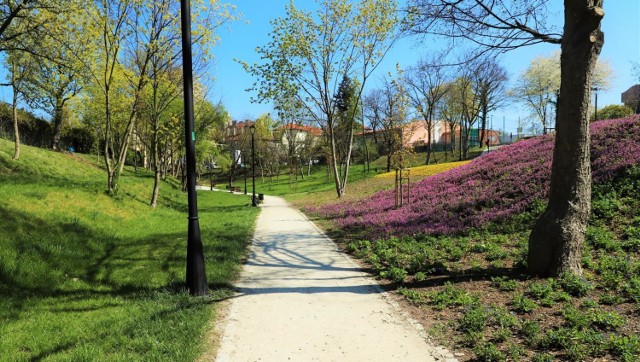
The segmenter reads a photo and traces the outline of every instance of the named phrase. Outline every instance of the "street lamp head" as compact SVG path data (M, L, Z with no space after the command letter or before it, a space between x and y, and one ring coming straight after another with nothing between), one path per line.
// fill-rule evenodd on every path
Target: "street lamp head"
M253 123L249 128L250 134L253 135L255 134L255 126Z

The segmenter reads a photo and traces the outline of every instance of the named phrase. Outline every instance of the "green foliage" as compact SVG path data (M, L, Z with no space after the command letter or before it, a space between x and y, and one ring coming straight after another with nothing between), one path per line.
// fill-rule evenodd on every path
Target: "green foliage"
M571 273L565 273L560 276L558 281L563 290L575 297L582 297L587 295L587 293L593 289L593 285L584 278Z
M380 272L380 277L385 278L397 283L400 283L405 282L404 281L407 276L407 271L403 269L395 267L391 267L390 269Z
M39 147L49 147L51 142L52 132L52 128L50 123L28 111L22 109L18 109L19 129L22 143L28 145ZM0 102L0 138L13 140L13 125L11 105L4 102Z
M604 294L600 297L599 301L601 304L608 305L615 305L620 304L623 300L623 299L620 295L616 294Z
M613 355L619 357L620 361L627 362L637 361L640 356L640 339L637 335L627 336L610 335L608 342L609 349Z
M506 259L509 255L509 253L505 250L499 246L495 244L490 244L489 243L488 248L486 255L486 259L490 261L501 260L502 260Z
M638 304L640 304L640 275L636 274L637 275L632 276L629 280L624 286L624 293L629 299L634 301Z
M520 312L525 313L529 313L534 310L538 307L536 303L532 300L523 296L523 295L518 293L513 297L512 304L514 310Z
M594 249L601 249L607 251L615 251L620 249L620 243L616 240L611 232L607 228L598 226L588 226L586 231L585 238L586 242L590 244Z
M97 138L95 134L92 130L87 127L70 127L72 128L65 129L62 134L61 144L61 149L68 149L68 147L73 147L75 150L75 152L90 154L94 149Z
M571 328L562 327L553 329L547 331L540 340L539 346L544 349L557 349L566 350L573 346L578 339L576 330Z
M618 196L614 191L600 197L596 198L592 201L592 218L602 219L604 221L610 220L618 213L624 208L622 202Z
M494 286L500 290L503 291L515 291L517 288L518 284L516 280L510 279L508 277L504 276L501 276L497 277L492 277L491 279L493 287Z
M626 324L625 318L615 311L604 311L598 308L590 310L589 316L591 324L601 330L608 331L615 331Z
M590 325L590 319L588 314L584 313L571 305L566 305L562 311L562 315L566 322L568 326L575 328L581 329L585 328Z
M427 274L423 272L418 272L414 275L414 279L419 282L427 279Z
M526 354L525 350L522 346L515 344L509 344L507 348L507 353L511 360L516 361L522 360Z
M529 346L533 346L538 344L542 331L540 326L538 322L534 321L524 321L521 325L520 332L525 339L525 341Z
M410 302L416 305L420 305L425 303L427 298L427 294L423 292L412 289L403 288L399 288L398 293L406 298Z
M465 333L476 332L482 332L486 326L489 319L489 308L483 305L479 304L473 304L466 308L464 312L462 317L459 322L459 329Z
M490 315L491 315L491 319L492 325L497 326L501 328L514 328L519 327L520 322L518 318L508 310L503 307L492 307Z
M533 299L540 300L545 299L550 297L554 291L555 285L555 281L552 279L542 280L544 281L535 282L530 284L528 293Z
M479 298L461 289L457 288L452 283L446 283L443 289L444 290L428 292L427 295L430 303L437 309L443 309L452 306L473 306L479 304Z
M533 362L553 362L554 360L553 356L551 354L547 353L537 353L533 356L532 361Z
M627 257L622 257L614 255L604 255L600 260L596 269L600 276L604 286L613 290L618 290L624 282L628 280L633 272L631 260Z
M272 26L269 43L256 49L263 63L255 64L242 63L245 70L257 79L252 89L257 92L257 101L274 101L291 100L302 105L312 119L327 129L331 144L328 154L334 174L334 181L338 196L342 196L348 179L353 131L357 108L350 104L359 100L367 80L393 43L394 34L399 23L396 13L397 3L391 0L366 0L354 4L346 0L326 0L318 3L316 14L306 12L297 8L293 2L286 6L286 15L271 21ZM342 79L353 80L354 89L347 85ZM337 145L336 134L346 141ZM339 126L346 126L347 135ZM340 85L344 85L343 91L339 91Z
M622 118L633 114L634 110L629 107L625 105L619 105L611 104L613 105L608 105L602 108L597 110L597 120L601 120ZM592 121L596 121L594 120L595 114L591 118Z
M622 247L625 251L634 252L640 252L640 217L637 217L632 220L630 225L625 228L623 235L626 239L622 241Z
M477 345L474 349L476 356L478 361L491 362L499 362L506 361L506 355L496 347L493 343L489 342L484 342Z

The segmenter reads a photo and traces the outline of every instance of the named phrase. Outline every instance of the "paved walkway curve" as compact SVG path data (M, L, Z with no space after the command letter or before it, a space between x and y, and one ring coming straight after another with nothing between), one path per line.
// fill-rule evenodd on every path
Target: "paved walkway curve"
M452 356L444 349L430 346L419 330L392 305L374 281L364 273L345 255L337 250L335 244L301 213L291 207L281 198L266 196L257 223L249 258L244 267L241 279L236 285L240 293L232 300L226 319L217 361L422 361L450 361Z

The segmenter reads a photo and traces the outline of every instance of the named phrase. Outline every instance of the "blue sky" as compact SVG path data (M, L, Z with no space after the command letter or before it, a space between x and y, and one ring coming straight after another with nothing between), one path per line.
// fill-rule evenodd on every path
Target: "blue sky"
M273 112L270 104L254 104L250 102L251 94L244 91L255 82L234 59L239 59L252 63L260 61L255 48L266 44L271 27L268 20L284 15L284 9L289 0L236 0L232 2L243 15L245 20L233 23L220 31L221 42L214 50L216 61L211 71L216 78L210 97L215 101L221 100L233 119L254 118L264 113ZM598 92L598 108L610 104L620 104L620 93L635 83L631 73L632 61L640 61L640 2L636 0L610 0L605 2L605 16L602 26L605 36L605 44L601 57L609 62L615 74L609 90ZM394 69L397 62L403 69L414 65L420 57L428 54L430 43L419 43L417 39L405 39L398 43L387 56L378 71L369 82L367 87L375 87L378 80L386 73ZM502 63L509 73L510 82L514 82L536 55L548 55L557 50L558 46L542 44L516 50L503 55ZM502 129L504 120L506 131L515 133L519 118L524 119L529 113L517 105L512 104L493 113L494 129ZM562 21L562 2L558 0L550 0L556 7L550 17L558 22ZM316 2L309 0L298 0L295 5L308 9L313 7Z

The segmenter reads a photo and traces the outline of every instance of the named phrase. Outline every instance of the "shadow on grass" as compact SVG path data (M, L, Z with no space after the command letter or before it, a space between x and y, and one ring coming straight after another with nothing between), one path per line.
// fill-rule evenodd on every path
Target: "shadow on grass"
M90 190L100 190L105 188L106 181L104 182L93 180L88 181L86 180L80 180L63 177L53 176L54 177L43 175L37 176L26 174L28 175L12 175L9 177L5 175L0 175L0 184L10 184L31 189L36 188L44 184L48 187L71 188L80 188Z
M34 299L59 298L74 300L95 296L108 296L134 298L160 291L176 294L184 292L184 274L186 255L186 233L157 233L138 238L125 238L107 234L76 221L48 220L37 218L30 214L0 206L0 255L0 297L7 308L0 308L0 317L8 319L16 319ZM230 280L237 274L237 270L217 270L218 266L230 262L238 266L243 254L246 236L239 231L231 230L212 239L214 231L204 228L206 264L213 269L210 274L215 275L210 285L211 289L230 288Z

